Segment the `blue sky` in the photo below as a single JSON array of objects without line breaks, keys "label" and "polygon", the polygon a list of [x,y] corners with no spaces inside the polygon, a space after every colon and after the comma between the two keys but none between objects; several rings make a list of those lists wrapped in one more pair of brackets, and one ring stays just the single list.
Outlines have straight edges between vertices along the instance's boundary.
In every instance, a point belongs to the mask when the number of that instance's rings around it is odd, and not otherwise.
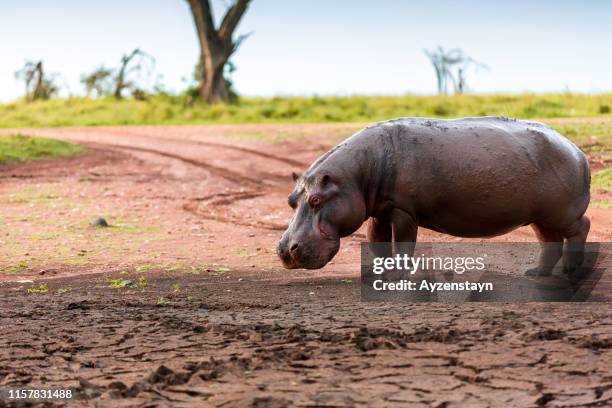
[{"label": "blue sky", "polygon": [[[434,93],[436,89],[434,72],[422,50],[442,45],[446,48],[461,47],[474,58],[487,64],[490,69],[468,75],[470,92],[612,91],[612,1],[417,1],[371,1],[349,0],[325,1],[254,0],[238,29],[238,33],[253,32],[233,58],[237,68],[233,79],[239,93],[249,95]],[[114,66],[124,52],[139,46],[157,59],[157,70],[168,90],[184,89],[200,53],[187,3],[183,0],[106,0],[102,2],[75,0],[25,0],[0,2],[0,101],[12,100],[23,93],[23,85],[14,79],[14,73],[26,59],[42,59],[49,71],[58,72],[73,93],[82,93],[80,75],[100,65]],[[213,0],[218,19],[230,0]]]}]

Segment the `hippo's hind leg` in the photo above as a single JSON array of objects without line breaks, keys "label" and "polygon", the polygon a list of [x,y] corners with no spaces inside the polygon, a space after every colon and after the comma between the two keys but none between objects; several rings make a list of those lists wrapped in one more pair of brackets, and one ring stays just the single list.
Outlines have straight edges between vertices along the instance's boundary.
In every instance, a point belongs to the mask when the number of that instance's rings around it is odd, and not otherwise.
[{"label": "hippo's hind leg", "polygon": [[582,265],[584,258],[584,250],[586,239],[590,229],[590,219],[584,215],[570,226],[563,234],[566,238],[566,242],[563,259],[564,266],[564,270],[566,273],[571,275],[578,268]]},{"label": "hippo's hind leg", "polygon": [[527,271],[525,275],[532,276],[547,276],[551,274],[552,270],[563,254],[563,235],[559,232],[549,228],[544,227],[536,223],[531,224],[541,245],[541,253],[537,267]]}]

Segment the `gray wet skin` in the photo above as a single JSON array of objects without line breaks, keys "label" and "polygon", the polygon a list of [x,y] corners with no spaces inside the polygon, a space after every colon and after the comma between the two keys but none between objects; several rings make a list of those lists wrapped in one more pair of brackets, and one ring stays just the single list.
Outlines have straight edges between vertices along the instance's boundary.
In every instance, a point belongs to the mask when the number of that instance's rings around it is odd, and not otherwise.
[{"label": "gray wet skin", "polygon": [[526,273],[533,275],[548,275],[562,255],[565,240],[564,267],[570,272],[582,263],[582,253],[590,224],[585,212],[589,203],[590,173],[587,158],[574,144],[545,124],[495,117],[480,117],[448,120],[416,118],[403,118],[375,124],[357,133],[316,160],[302,176],[295,176],[296,185],[288,200],[295,213],[279,243],[277,252],[286,268],[321,268],[333,258],[339,249],[340,239],[355,232],[364,222],[368,221],[367,235],[370,242],[416,242],[418,226],[460,237],[490,237],[503,234],[523,225],[532,225],[540,241],[544,243],[538,267]]}]

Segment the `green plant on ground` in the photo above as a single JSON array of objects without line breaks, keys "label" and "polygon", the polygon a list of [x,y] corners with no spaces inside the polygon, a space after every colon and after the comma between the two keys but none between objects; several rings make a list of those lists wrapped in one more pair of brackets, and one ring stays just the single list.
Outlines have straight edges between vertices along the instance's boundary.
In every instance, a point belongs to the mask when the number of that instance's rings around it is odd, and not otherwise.
[{"label": "green plant on ground", "polygon": [[146,288],[148,285],[148,283],[145,277],[144,276],[140,276],[136,285],[137,288],[142,289]]},{"label": "green plant on ground", "polygon": [[143,276],[140,276],[137,281],[130,279],[121,278],[113,279],[108,280],[110,289],[111,288],[119,289],[124,288],[132,288],[144,290],[148,285],[147,279]]},{"label": "green plant on ground", "polygon": [[591,184],[591,191],[603,191],[608,192],[612,191],[612,167],[598,171],[592,175]]},{"label": "green plant on ground", "polygon": [[563,119],[561,120],[552,119],[543,121],[581,147],[585,153],[600,153],[612,151],[612,121],[604,119],[582,120]]},{"label": "green plant on ground", "polygon": [[170,301],[163,296],[160,296],[157,301],[156,304],[162,306],[164,306],[170,304]]},{"label": "green plant on ground", "polygon": [[71,156],[83,152],[84,148],[78,145],[62,141],[44,138],[24,136],[25,135],[0,136],[0,164],[11,163],[44,158],[62,157]]},{"label": "green plant on ground", "polygon": [[180,264],[177,264],[173,265],[169,265],[166,267],[166,271],[169,272],[174,272],[178,271],[182,269],[182,265]]},{"label": "green plant on ground", "polygon": [[128,279],[119,278],[117,279],[109,279],[109,287],[117,289],[122,288],[130,287],[134,284],[132,280]]},{"label": "green plant on ground", "polygon": [[590,206],[592,208],[608,209],[612,209],[612,200],[605,199],[603,200],[591,201]]},{"label": "green plant on ground", "polygon": [[143,264],[145,265],[138,266],[137,269],[138,272],[149,272],[155,269],[155,265],[149,264]]},{"label": "green plant on ground", "polygon": [[230,269],[230,268],[223,266],[216,266],[210,271],[212,275],[221,275],[231,270]]},{"label": "green plant on ground", "polygon": [[238,256],[242,258],[249,258],[253,257],[257,255],[258,254],[254,252],[250,252],[246,249],[242,249],[238,251]]},{"label": "green plant on ground", "polygon": [[11,274],[15,274],[23,271],[28,268],[28,264],[24,261],[20,261],[15,265],[7,267],[0,269],[0,272]]},{"label": "green plant on ground", "polygon": [[196,275],[198,275],[203,272],[207,270],[208,267],[205,263],[204,265],[196,266],[192,266],[188,269],[188,273]]}]

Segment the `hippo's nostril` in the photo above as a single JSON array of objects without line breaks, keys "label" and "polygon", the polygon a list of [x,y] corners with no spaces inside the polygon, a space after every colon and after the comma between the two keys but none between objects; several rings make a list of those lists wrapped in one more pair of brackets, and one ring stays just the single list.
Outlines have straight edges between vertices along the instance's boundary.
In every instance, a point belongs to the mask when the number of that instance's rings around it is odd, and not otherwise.
[{"label": "hippo's nostril", "polygon": [[294,253],[298,248],[298,243],[293,243],[290,248],[290,252]]}]

